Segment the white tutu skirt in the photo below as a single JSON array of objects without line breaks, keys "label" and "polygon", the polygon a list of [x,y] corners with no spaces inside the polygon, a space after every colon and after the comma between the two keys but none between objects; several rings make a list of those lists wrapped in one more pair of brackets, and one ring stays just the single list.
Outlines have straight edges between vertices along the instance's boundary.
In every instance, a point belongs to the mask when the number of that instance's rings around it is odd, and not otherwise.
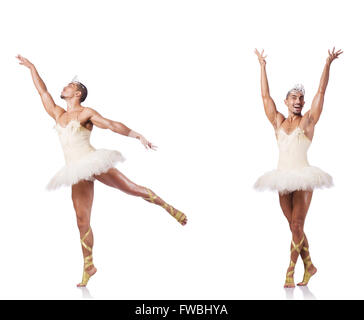
[{"label": "white tutu skirt", "polygon": [[282,194],[300,190],[312,190],[316,188],[323,188],[325,187],[330,188],[333,184],[333,180],[331,176],[317,167],[311,166],[307,166],[298,169],[286,170],[277,169],[266,173],[258,179],[254,185],[254,188],[260,191],[269,190],[273,191],[277,191]]},{"label": "white tutu skirt", "polygon": [[111,168],[114,167],[117,162],[121,162],[125,161],[125,159],[120,152],[111,150],[101,149],[97,149],[99,150],[92,151],[88,153],[76,161],[67,164],[57,172],[48,184],[46,188],[49,190],[53,190],[58,188],[62,186],[70,186],[82,180],[88,180],[92,181],[94,180],[93,176],[106,172]]}]

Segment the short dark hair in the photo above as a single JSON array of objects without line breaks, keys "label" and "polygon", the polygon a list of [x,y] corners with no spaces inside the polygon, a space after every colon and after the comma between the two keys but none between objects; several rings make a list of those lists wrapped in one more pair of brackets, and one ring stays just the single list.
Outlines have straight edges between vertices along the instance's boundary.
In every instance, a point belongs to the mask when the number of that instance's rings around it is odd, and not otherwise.
[{"label": "short dark hair", "polygon": [[81,92],[80,102],[86,101],[85,100],[87,96],[88,92],[87,88],[83,84],[79,82],[75,82],[77,86],[77,90]]}]

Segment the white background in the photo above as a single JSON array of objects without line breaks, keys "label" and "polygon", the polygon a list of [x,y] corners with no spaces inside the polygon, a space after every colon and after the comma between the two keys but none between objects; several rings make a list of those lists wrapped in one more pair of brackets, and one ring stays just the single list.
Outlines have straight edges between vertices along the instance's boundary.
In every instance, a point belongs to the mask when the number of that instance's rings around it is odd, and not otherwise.
[{"label": "white background", "polygon": [[[1,47],[0,56],[1,134],[0,269],[0,299],[304,299],[363,299],[363,180],[363,45],[362,35],[363,23],[360,1],[122,1],[2,1],[0,9]],[[84,105],[95,108],[105,117],[120,121],[144,135],[159,147],[158,152],[148,151],[136,140],[95,128],[91,140],[94,147],[120,150],[128,160],[117,167],[136,183],[149,187],[164,199],[188,215],[189,223],[183,228],[161,208],[96,182],[92,221],[95,238],[94,261],[98,271],[84,291],[74,287],[81,279],[83,261],[69,187],[47,193],[45,186],[64,161],[53,121],[44,111],[27,69],[18,65],[15,56],[19,52],[35,64],[58,104],[65,106],[59,95],[63,87],[76,73],[90,91]],[[283,285],[289,261],[290,233],[275,193],[258,193],[252,187],[257,177],[276,166],[278,153],[273,130],[265,117],[260,95],[259,65],[253,48],[265,49],[271,93],[280,111],[287,114],[283,101],[287,90],[299,81],[306,86],[306,111],[317,88],[328,50],[334,46],[345,51],[332,65],[324,108],[309,154],[309,162],[332,174],[335,185],[333,189],[315,191],[304,229],[310,242],[312,260],[319,270],[306,289],[283,290]],[[303,269],[299,260],[296,270],[296,281],[301,280]]]}]

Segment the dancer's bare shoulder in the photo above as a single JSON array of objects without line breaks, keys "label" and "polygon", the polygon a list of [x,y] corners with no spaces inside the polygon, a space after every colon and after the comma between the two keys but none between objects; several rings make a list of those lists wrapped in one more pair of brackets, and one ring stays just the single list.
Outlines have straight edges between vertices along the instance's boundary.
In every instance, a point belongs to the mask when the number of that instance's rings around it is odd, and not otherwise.
[{"label": "dancer's bare shoulder", "polygon": [[83,107],[83,108],[80,115],[81,116],[84,118],[88,118],[88,120],[92,118],[91,117],[100,114],[93,108],[87,107]]},{"label": "dancer's bare shoulder", "polygon": [[66,113],[66,110],[58,105],[55,104],[54,107],[53,117],[56,122],[58,121],[56,120],[62,116],[62,115]]},{"label": "dancer's bare shoulder", "polygon": [[310,116],[310,112],[308,110],[303,116],[300,123],[300,127],[303,129],[306,136],[308,138],[312,141],[314,135],[315,123],[314,119]]},{"label": "dancer's bare shoulder", "polygon": [[110,127],[111,120],[105,118],[98,112],[94,109],[89,107],[83,107],[83,109],[79,117],[81,123],[87,123],[92,126],[93,125],[95,125],[100,128],[104,128],[105,129]]},{"label": "dancer's bare shoulder", "polygon": [[87,107],[82,106],[82,109],[78,116],[78,119],[81,124],[82,125],[87,128],[91,130],[93,125],[92,121],[91,120],[93,116],[97,113],[94,109]]},{"label": "dancer's bare shoulder", "polygon": [[279,128],[280,128],[282,124],[286,119],[284,115],[282,113],[278,112],[277,111],[276,120],[276,124],[274,128],[276,132]]}]

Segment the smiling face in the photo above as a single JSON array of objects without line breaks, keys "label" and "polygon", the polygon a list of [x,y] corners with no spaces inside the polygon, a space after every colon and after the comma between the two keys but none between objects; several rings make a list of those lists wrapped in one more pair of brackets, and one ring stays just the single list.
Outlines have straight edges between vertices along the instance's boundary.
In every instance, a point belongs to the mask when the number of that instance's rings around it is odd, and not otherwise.
[{"label": "smiling face", "polygon": [[295,115],[301,115],[301,112],[305,103],[304,99],[304,95],[299,91],[295,91],[293,90],[292,92],[291,90],[284,101],[290,112],[291,112]]},{"label": "smiling face", "polygon": [[79,98],[81,97],[81,93],[76,83],[72,82],[63,88],[63,89],[61,93],[61,98],[64,99],[70,99],[74,97],[78,97]]}]

